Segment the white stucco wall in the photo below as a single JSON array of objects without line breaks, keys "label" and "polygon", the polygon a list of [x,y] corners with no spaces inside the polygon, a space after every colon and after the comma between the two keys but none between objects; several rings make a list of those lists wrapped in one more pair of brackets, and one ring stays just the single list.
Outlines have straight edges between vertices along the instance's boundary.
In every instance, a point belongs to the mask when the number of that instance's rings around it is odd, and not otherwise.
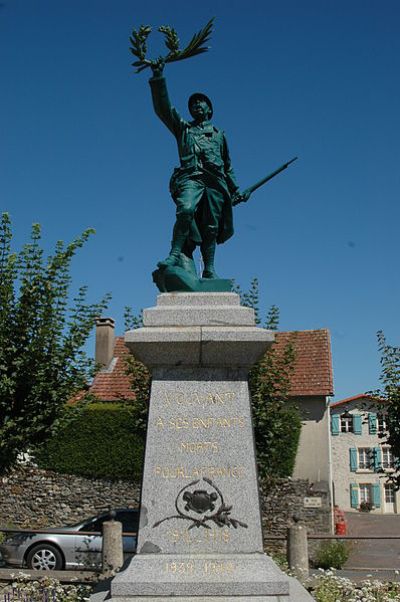
[{"label": "white stucco wall", "polygon": [[[369,448],[381,448],[386,444],[375,434],[369,434],[368,412],[378,413],[380,408],[369,406],[363,406],[363,400],[356,400],[330,409],[331,416],[343,414],[347,410],[350,414],[361,416],[361,434],[341,432],[337,435],[331,434],[332,468],[334,503],[346,511],[359,511],[351,506],[351,484],[357,485],[358,493],[360,484],[378,485],[380,492],[380,507],[371,511],[377,514],[389,512],[389,507],[385,502],[384,487],[386,480],[384,474],[366,469],[357,469],[354,473],[350,468],[350,449]],[[394,512],[399,511],[400,507],[400,495],[396,492]]]},{"label": "white stucco wall", "polygon": [[327,398],[322,396],[320,397],[310,397],[296,398],[295,402],[299,409],[302,419],[302,427],[293,478],[303,479],[307,479],[312,483],[317,483],[323,480],[330,488],[331,480],[330,451],[329,411],[327,407]]}]

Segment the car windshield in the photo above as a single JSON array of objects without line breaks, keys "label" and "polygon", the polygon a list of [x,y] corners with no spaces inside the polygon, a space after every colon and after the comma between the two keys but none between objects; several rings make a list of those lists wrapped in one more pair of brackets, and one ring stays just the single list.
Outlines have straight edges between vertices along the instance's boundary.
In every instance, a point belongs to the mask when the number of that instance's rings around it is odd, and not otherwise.
[{"label": "car windshield", "polygon": [[74,528],[81,527],[83,523],[85,523],[83,524],[89,523],[97,519],[99,517],[93,516],[92,517],[79,521],[80,522],[64,525],[62,526],[65,528]]},{"label": "car windshield", "polygon": [[[139,514],[139,510],[117,510],[116,513],[115,520],[120,521],[124,532],[134,532],[138,530]],[[93,516],[77,523],[65,525],[64,528],[78,529],[81,531],[102,531],[102,523],[110,518],[109,513],[98,516]]]}]

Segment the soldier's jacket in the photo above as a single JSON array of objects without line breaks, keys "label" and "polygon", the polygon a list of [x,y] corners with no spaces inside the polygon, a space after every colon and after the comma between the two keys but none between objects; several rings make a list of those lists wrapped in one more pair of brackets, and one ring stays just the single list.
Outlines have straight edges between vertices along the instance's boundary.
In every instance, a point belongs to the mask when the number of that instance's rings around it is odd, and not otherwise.
[{"label": "soldier's jacket", "polygon": [[202,178],[210,195],[214,187],[225,195],[219,234],[217,241],[222,243],[233,235],[233,228],[231,197],[238,189],[234,173],[232,168],[225,133],[206,121],[200,125],[184,120],[170,102],[165,77],[152,77],[149,81],[151,88],[153,103],[155,112],[176,138],[177,142],[180,161],[180,167],[175,169],[170,182],[171,193],[174,198],[178,197],[180,184],[190,178]]}]

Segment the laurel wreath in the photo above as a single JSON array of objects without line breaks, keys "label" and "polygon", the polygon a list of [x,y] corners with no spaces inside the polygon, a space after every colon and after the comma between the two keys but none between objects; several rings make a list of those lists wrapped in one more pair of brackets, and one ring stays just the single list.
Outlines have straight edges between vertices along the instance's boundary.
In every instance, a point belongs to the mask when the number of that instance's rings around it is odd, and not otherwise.
[{"label": "laurel wreath", "polygon": [[209,47],[205,45],[211,37],[214,18],[212,18],[203,29],[193,36],[189,43],[184,49],[180,50],[180,41],[176,31],[173,27],[167,26],[159,26],[158,31],[164,35],[164,41],[166,46],[169,51],[167,55],[154,60],[146,59],[147,49],[147,40],[152,30],[151,26],[147,25],[141,25],[138,30],[133,29],[132,34],[129,39],[131,43],[130,51],[138,60],[133,61],[132,66],[136,68],[135,72],[139,73],[148,67],[155,66],[161,62],[168,63],[189,58],[208,51]]},{"label": "laurel wreath", "polygon": [[175,507],[177,514],[166,517],[154,523],[153,528],[157,527],[166,521],[174,519],[182,519],[192,522],[188,528],[190,530],[195,527],[199,528],[202,527],[207,529],[211,529],[210,525],[206,524],[211,521],[219,527],[232,526],[236,529],[239,525],[244,528],[248,528],[247,524],[237,519],[231,517],[232,506],[226,506],[222,493],[215,483],[210,479],[203,477],[203,480],[209,484],[216,491],[220,498],[220,505],[216,512],[210,516],[206,516],[200,519],[192,517],[181,510],[178,505],[181,494],[187,489],[196,485],[202,480],[200,479],[196,480],[183,487],[177,494],[175,502]]}]

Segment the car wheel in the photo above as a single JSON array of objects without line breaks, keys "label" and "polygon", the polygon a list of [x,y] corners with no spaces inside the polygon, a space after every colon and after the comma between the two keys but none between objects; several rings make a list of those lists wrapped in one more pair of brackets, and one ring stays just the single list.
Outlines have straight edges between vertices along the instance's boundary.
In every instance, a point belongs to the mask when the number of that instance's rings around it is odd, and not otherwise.
[{"label": "car wheel", "polygon": [[63,568],[63,558],[58,548],[50,544],[40,544],[33,547],[29,552],[26,559],[27,566],[29,569],[40,570],[59,570]]}]

